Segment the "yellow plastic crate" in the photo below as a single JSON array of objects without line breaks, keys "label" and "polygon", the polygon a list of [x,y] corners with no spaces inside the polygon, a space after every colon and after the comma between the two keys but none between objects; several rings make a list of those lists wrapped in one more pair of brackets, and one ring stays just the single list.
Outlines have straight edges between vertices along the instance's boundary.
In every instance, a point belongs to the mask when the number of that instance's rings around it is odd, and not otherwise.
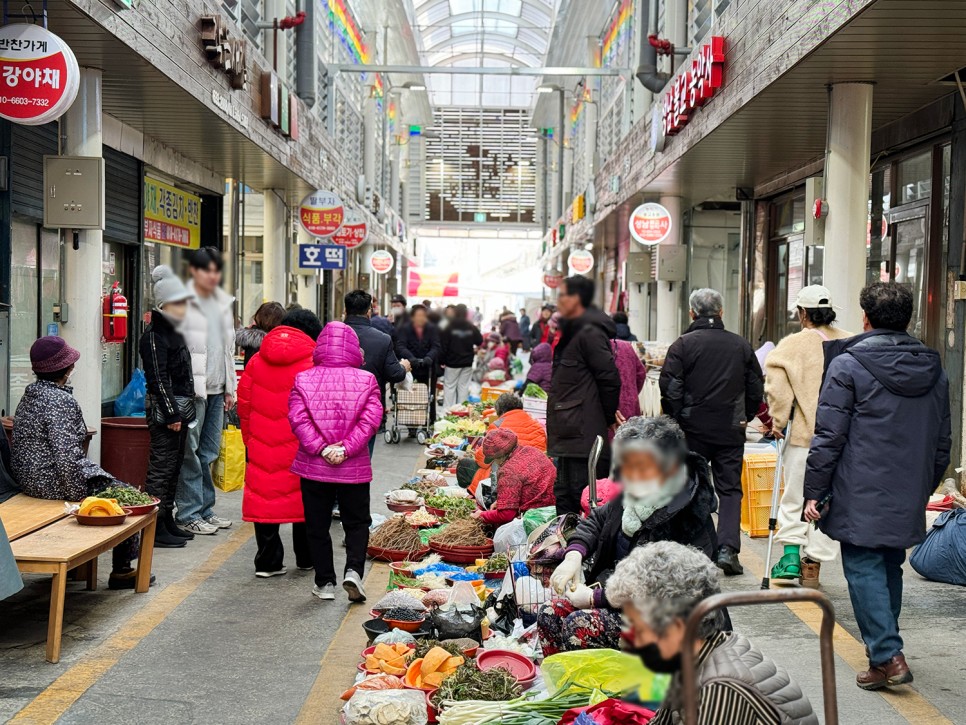
[{"label": "yellow plastic crate", "polygon": [[[742,488],[743,492],[741,522],[741,527],[751,538],[767,537],[772,495],[777,457],[776,453],[747,454],[743,459],[742,478]],[[784,481],[782,481],[781,490],[783,491]]]},{"label": "yellow plastic crate", "polygon": [[497,398],[504,393],[508,392],[512,392],[512,388],[483,385],[481,391],[481,402],[486,403],[495,402]]}]

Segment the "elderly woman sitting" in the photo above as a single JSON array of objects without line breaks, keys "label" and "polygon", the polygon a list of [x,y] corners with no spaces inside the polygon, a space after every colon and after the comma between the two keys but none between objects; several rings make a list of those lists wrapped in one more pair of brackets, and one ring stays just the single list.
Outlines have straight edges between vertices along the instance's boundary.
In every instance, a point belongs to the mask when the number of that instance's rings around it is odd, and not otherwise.
[{"label": "elderly woman sitting", "polygon": [[618,429],[613,442],[614,477],[622,483],[623,493],[595,511],[580,523],[570,539],[565,558],[551,577],[551,587],[566,599],[555,599],[541,613],[538,623],[545,654],[571,649],[617,647],[620,633],[620,616],[611,605],[603,588],[593,588],[583,583],[585,575],[592,584],[605,585],[619,562],[637,547],[656,541],[673,541],[696,547],[710,557],[716,549],[717,541],[711,515],[716,510],[716,501],[706,462],[699,456],[689,453],[683,432],[672,419],[633,417]]},{"label": "elderly woman sitting", "polygon": [[[607,586],[607,600],[622,608],[630,628],[626,635],[649,670],[675,675],[663,704],[650,725],[666,725],[683,722],[684,701],[679,673],[686,621],[700,601],[720,592],[717,567],[706,556],[695,550],[672,542],[658,542],[636,549],[618,565]],[[721,611],[710,614],[701,624],[695,644],[698,693],[698,722],[734,725],[818,725],[818,720],[808,699],[788,674],[742,635],[723,631],[723,617]]]}]

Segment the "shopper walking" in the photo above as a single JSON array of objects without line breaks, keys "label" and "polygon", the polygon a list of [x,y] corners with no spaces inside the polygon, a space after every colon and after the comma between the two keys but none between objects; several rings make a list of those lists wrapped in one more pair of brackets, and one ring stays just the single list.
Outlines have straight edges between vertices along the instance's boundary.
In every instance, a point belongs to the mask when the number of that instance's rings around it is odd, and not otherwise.
[{"label": "shopper walking", "polygon": [[483,342],[482,334],[479,329],[469,321],[467,306],[460,304],[455,307],[452,320],[441,334],[441,360],[444,367],[444,409],[448,410],[451,406],[467,401],[476,352]]},{"label": "shopper walking", "polygon": [[187,313],[187,304],[192,295],[169,266],[161,265],[152,271],[155,308],[151,312],[151,321],[140,338],[138,349],[147,384],[146,418],[150,439],[149,463],[145,483],[147,492],[161,500],[154,545],[161,548],[181,548],[191,538],[175,525],[173,510],[189,427],[197,424],[190,354],[180,331]]},{"label": "shopper walking", "polygon": [[317,316],[309,310],[299,309],[288,313],[277,327],[267,334],[258,353],[246,368],[239,382],[238,395],[238,412],[247,455],[242,507],[242,520],[253,522],[257,549],[254,561],[255,577],[266,578],[285,574],[284,547],[279,532],[280,524],[292,524],[292,542],[296,565],[301,570],[312,569],[312,559],[307,537],[299,477],[290,470],[298,448],[298,442],[288,421],[289,401],[296,374],[313,367],[313,354],[322,326]]},{"label": "shopper walking", "polygon": [[555,311],[550,305],[545,305],[540,311],[538,319],[530,326],[530,346],[533,348],[542,343],[552,344],[554,336],[553,332],[550,326],[551,317]]},{"label": "shopper walking", "polygon": [[628,342],[636,342],[637,338],[630,330],[628,322],[629,319],[627,313],[622,311],[616,311],[612,316],[616,326],[616,339]]},{"label": "shopper walking", "polygon": [[521,328],[514,314],[510,311],[506,311],[500,316],[499,327],[499,331],[502,338],[508,344],[511,355],[515,355],[522,341],[522,335]]},{"label": "shopper walking", "polygon": [[874,283],[860,293],[864,334],[826,344],[827,372],[818,403],[815,428],[805,474],[805,519],[817,522],[823,532],[841,544],[842,561],[856,620],[868,651],[869,669],[857,675],[857,686],[869,690],[908,683],[914,678],[905,660],[898,623],[902,602],[902,567],[906,550],[925,539],[925,507],[950,461],[951,435],[948,381],[938,353],[906,333],[913,311],[913,298],[908,286],[892,283]]},{"label": "shopper walking", "polygon": [[266,335],[273,329],[279,325],[286,312],[285,308],[278,302],[264,302],[256,311],[252,319],[252,323],[249,327],[239,328],[235,333],[235,343],[237,347],[241,348],[244,354],[244,363],[245,367],[250,360],[258,351]]},{"label": "shopper walking", "polygon": [[622,340],[614,339],[610,343],[616,365],[620,376],[621,384],[620,401],[618,409],[621,417],[625,420],[642,414],[639,396],[646,380],[647,371],[632,345],[628,342]]},{"label": "shopper walking", "polygon": [[330,532],[333,505],[339,505],[347,552],[342,585],[351,601],[364,601],[366,597],[362,582],[371,521],[369,505],[372,469],[366,446],[379,427],[382,414],[381,397],[375,375],[361,368],[363,361],[358,335],[342,322],[330,322],[320,334],[313,356],[314,367],[298,374],[289,401],[289,422],[300,443],[291,470],[301,478],[301,490],[310,549],[315,571],[314,595],[323,600],[333,600],[336,581]]},{"label": "shopper walking", "polygon": [[[588,485],[588,458],[596,437],[603,436],[606,442],[608,428],[616,423],[621,387],[620,376],[609,344],[615,333],[613,321],[593,305],[594,281],[578,275],[565,278],[558,291],[558,310],[562,316],[561,338],[555,350],[551,389],[547,409],[548,454],[555,458],[558,471],[554,492],[558,514],[574,513],[579,515],[581,491]],[[598,461],[598,479],[609,473],[609,452],[605,451]]]},{"label": "shopper walking", "polygon": [[231,521],[215,515],[214,507],[216,499],[210,466],[218,458],[225,411],[233,407],[236,384],[234,365],[234,337],[233,298],[220,289],[223,265],[221,253],[213,247],[203,247],[194,251],[189,258],[190,280],[186,288],[194,295],[190,300],[182,331],[191,356],[197,425],[189,430],[180,481],[176,497],[178,526],[188,533],[210,535],[233,525]]},{"label": "shopper walking", "polygon": [[531,348],[530,339],[530,334],[531,320],[525,308],[521,308],[520,311],[519,322],[519,326],[521,334],[523,350],[528,352]]},{"label": "shopper walking", "polygon": [[727,576],[741,574],[743,569],[739,561],[741,504],[742,498],[741,475],[746,425],[756,416],[763,399],[763,382],[761,368],[749,343],[736,334],[726,331],[722,321],[723,301],[721,294],[713,289],[699,289],[692,293],[689,301],[692,324],[669,348],[659,381],[664,412],[677,420],[687,437],[689,448],[708,460],[712,469],[715,488],[719,499],[717,564]]},{"label": "shopper walking", "polygon": [[771,577],[778,579],[799,579],[803,587],[818,588],[821,563],[833,560],[838,555],[839,545],[816,527],[802,520],[804,501],[803,491],[806,462],[812,439],[824,364],[823,342],[850,337],[850,333],[832,326],[836,318],[829,290],[821,285],[809,285],[800,291],[795,302],[801,331],[785,337],[765,358],[765,391],[772,423],[772,432],[776,438],[783,438],[785,428],[794,409],[791,437],[785,442],[783,459],[784,489],[778,514],[777,540],[784,548],[783,555],[771,572]]},{"label": "shopper walking", "polygon": [[430,405],[429,425],[433,425],[436,419],[436,382],[439,372],[441,347],[438,328],[429,320],[427,306],[417,304],[412,307],[409,322],[398,331],[396,352],[399,357],[409,361],[415,381],[429,386]]}]

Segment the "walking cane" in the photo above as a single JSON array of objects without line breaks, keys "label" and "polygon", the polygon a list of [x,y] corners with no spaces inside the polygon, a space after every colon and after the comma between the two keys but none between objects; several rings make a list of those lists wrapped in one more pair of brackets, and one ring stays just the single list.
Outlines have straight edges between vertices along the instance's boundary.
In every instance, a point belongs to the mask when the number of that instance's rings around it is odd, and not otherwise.
[{"label": "walking cane", "polygon": [[777,454],[770,512],[768,526],[769,531],[765,565],[761,586],[761,590],[768,590],[770,586],[770,576],[773,545],[777,529],[777,518],[780,501],[783,467],[783,457],[786,442],[791,435],[794,413],[794,400],[785,430],[784,437],[776,439]]},{"label": "walking cane", "polygon": [[588,461],[588,472],[589,508],[592,511],[598,507],[596,476],[596,469],[603,446],[603,436],[598,435],[593,444]]}]

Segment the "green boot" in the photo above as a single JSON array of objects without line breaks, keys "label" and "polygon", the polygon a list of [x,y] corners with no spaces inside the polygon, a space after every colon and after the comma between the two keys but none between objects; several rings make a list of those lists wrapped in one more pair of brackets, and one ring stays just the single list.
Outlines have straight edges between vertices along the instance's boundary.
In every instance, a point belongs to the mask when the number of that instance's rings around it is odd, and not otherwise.
[{"label": "green boot", "polygon": [[796,545],[785,545],[783,555],[779,561],[773,566],[771,573],[771,578],[776,579],[798,579],[801,575],[801,568],[800,547]]}]

